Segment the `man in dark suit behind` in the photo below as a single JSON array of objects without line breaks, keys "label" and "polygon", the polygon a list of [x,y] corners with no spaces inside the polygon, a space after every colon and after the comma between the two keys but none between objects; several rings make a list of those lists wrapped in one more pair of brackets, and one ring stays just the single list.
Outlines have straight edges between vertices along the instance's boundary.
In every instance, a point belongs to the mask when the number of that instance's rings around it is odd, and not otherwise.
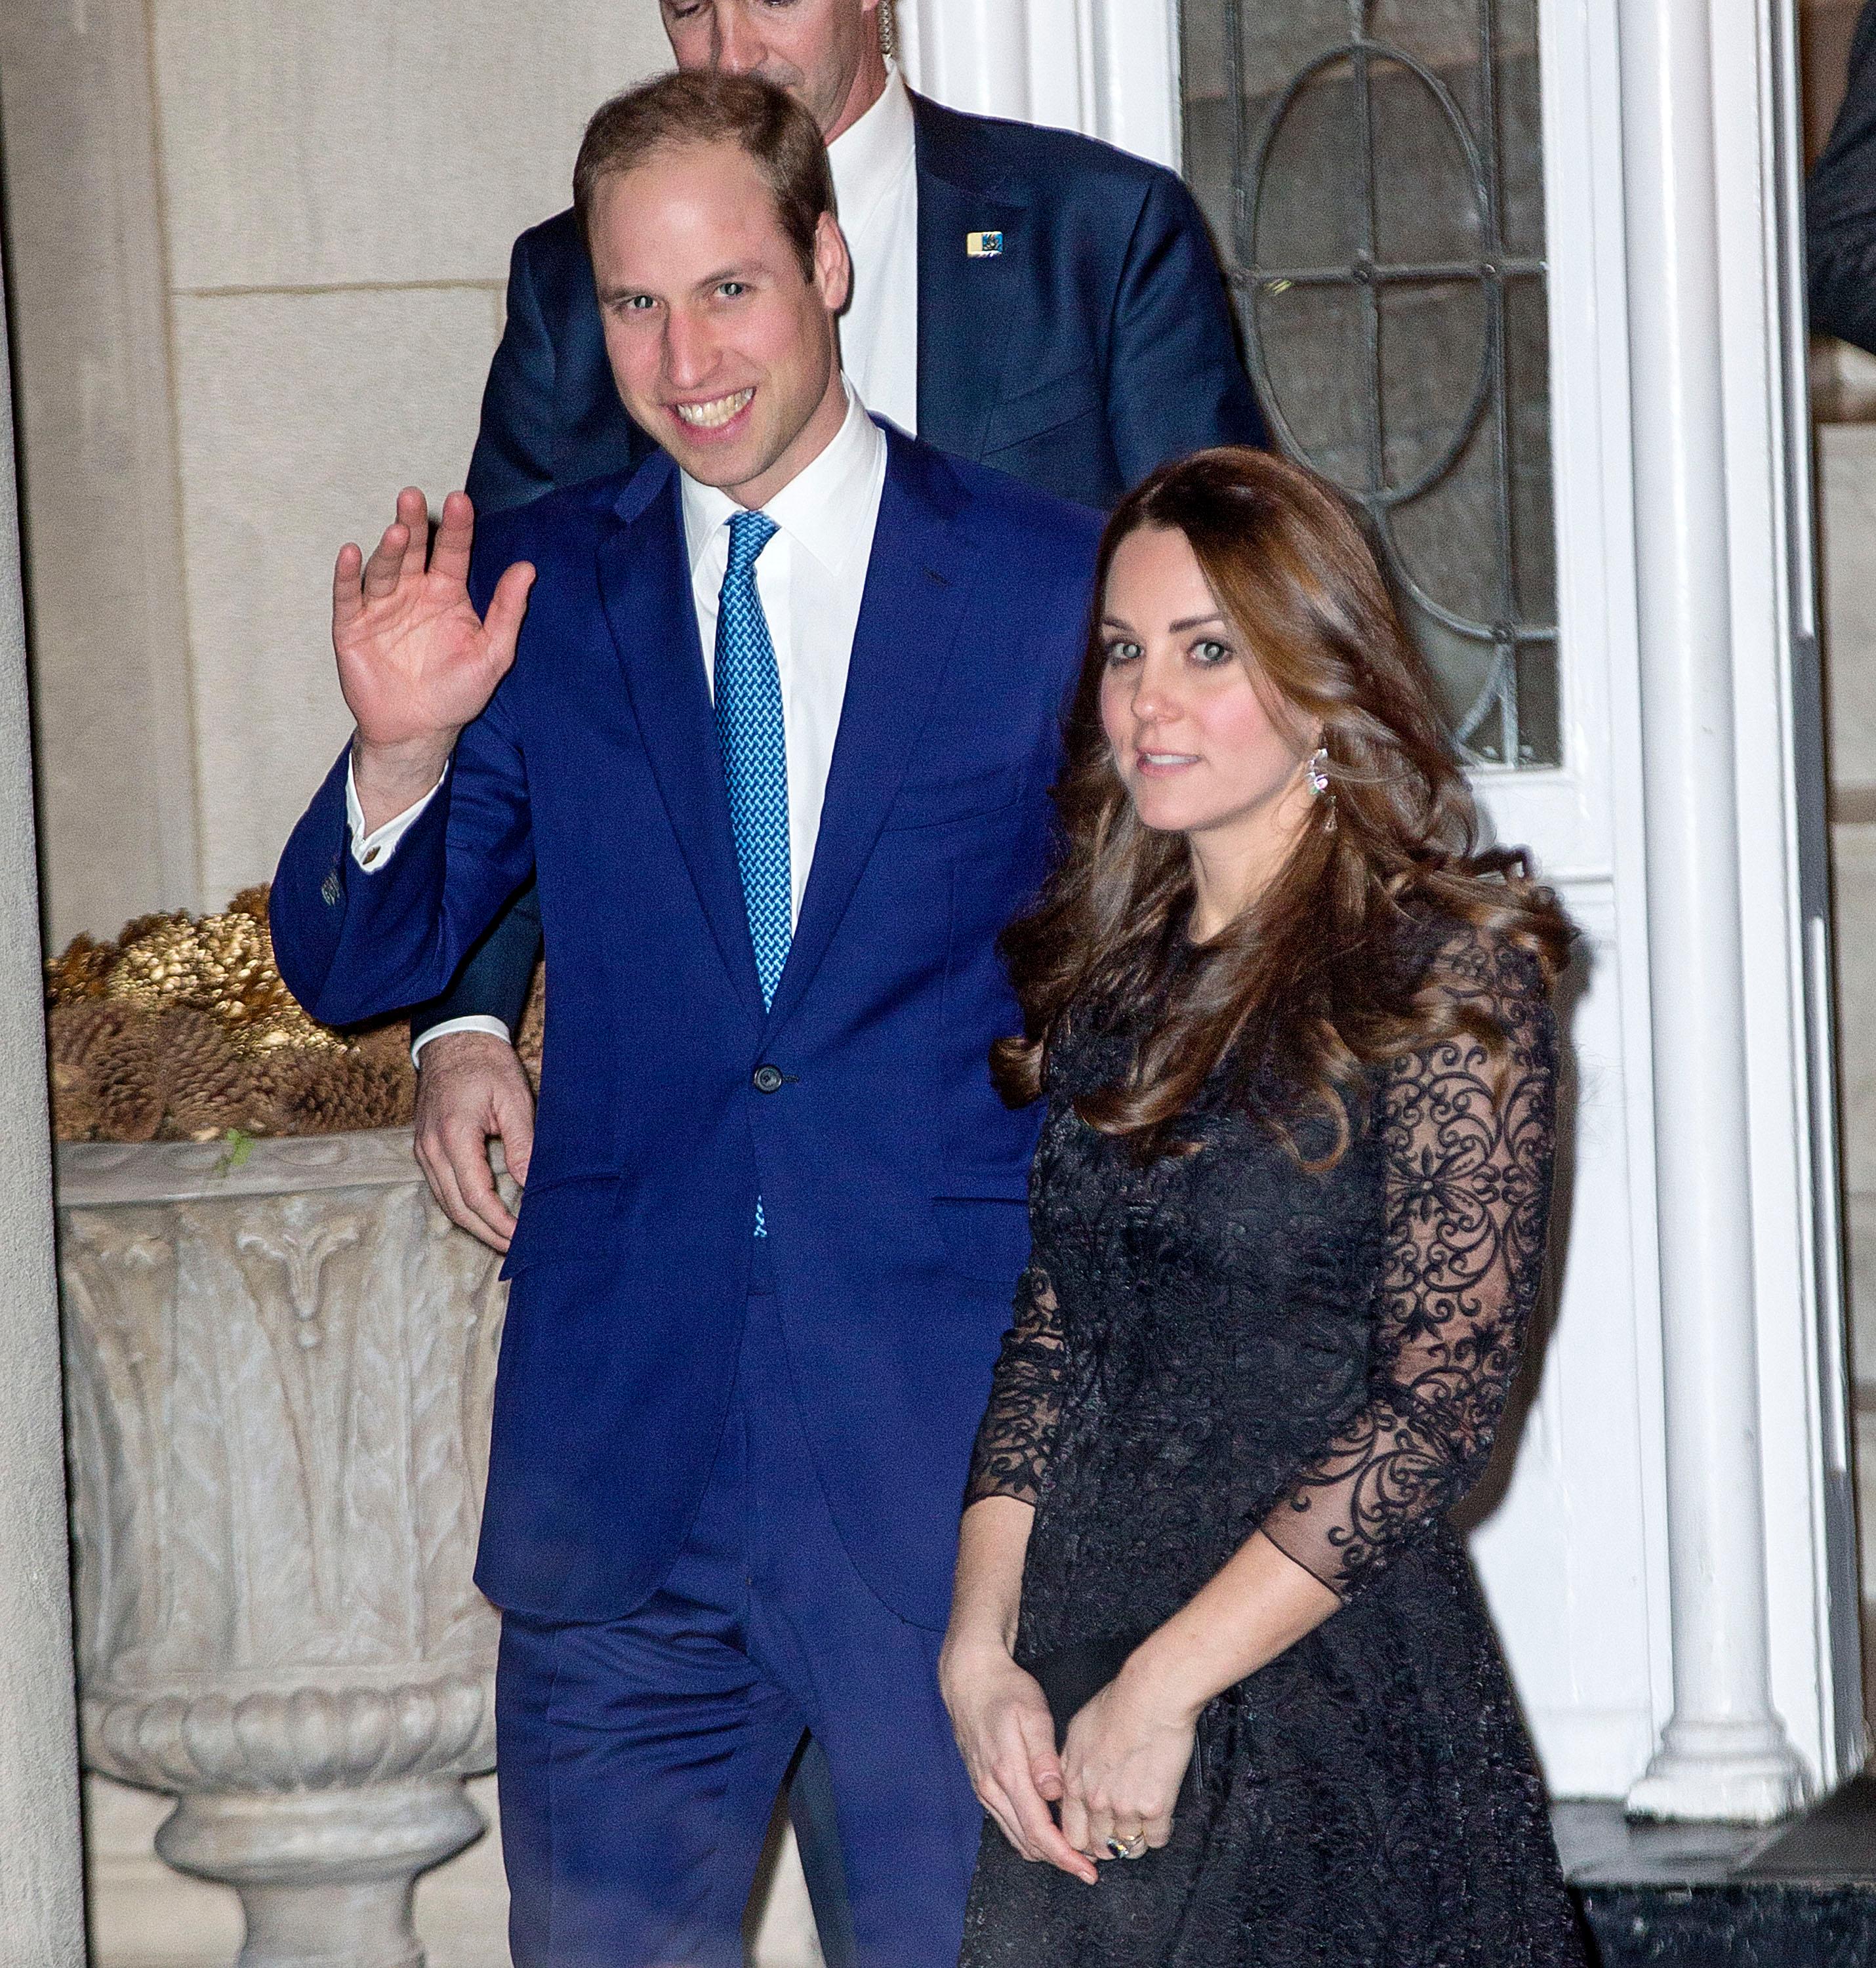
[{"label": "man in dark suit behind", "polygon": [[[679,67],[762,75],[804,104],[828,140],[843,228],[856,264],[856,293],[841,324],[846,374],[868,407],[930,443],[1085,505],[1105,508],[1162,461],[1217,443],[1263,443],[1264,429],[1240,359],[1221,278],[1198,209],[1176,174],[1082,135],[959,113],[912,94],[881,52],[878,0],[661,0],[665,26]],[[623,409],[607,365],[590,260],[569,211],[522,235],[514,250],[506,330],[492,368],[467,487],[479,512],[490,513],[638,461],[652,447]],[[504,1249],[514,1224],[489,1175],[486,1141],[502,1138],[511,1170],[525,1178],[532,1141],[532,1102],[511,1047],[541,939],[531,892],[500,921],[445,995],[412,1020],[419,1049],[418,1154],[440,1202],[458,1224]]]}]

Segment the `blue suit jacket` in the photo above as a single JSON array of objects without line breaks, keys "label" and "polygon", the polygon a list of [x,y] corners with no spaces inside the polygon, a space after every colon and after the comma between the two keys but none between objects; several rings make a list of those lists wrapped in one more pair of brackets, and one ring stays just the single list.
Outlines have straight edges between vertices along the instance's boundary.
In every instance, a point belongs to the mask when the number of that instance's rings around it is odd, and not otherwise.
[{"label": "blue suit jacket", "polygon": [[[919,218],[918,409],[920,437],[953,455],[987,462],[1064,498],[1106,509],[1161,462],[1215,444],[1263,442],[1263,427],[1238,351],[1218,264],[1195,203],[1176,174],[1090,138],[1059,131],[965,115],[914,95]],[[606,358],[590,264],[571,211],[522,234],[513,251],[506,328],[490,371],[467,488],[480,512],[491,512],[636,462],[652,448],[621,406]],[[999,256],[969,258],[965,235],[988,230],[1004,235]]]},{"label": "blue suit jacket", "polygon": [[[507,1271],[513,1282],[500,1369],[479,1583],[497,1604],[549,1617],[616,1617],[652,1591],[677,1550],[708,1474],[729,1399],[750,1274],[757,1195],[803,1415],[836,1524],[859,1570],[888,1607],[924,1627],[943,1625],[966,1460],[1027,1241],[1025,1196],[1036,1115],[1005,1111],[988,1083],[986,1048],[1018,1021],[994,939],[1042,874],[1062,710],[1084,643],[1098,518],[890,432],[890,465],[816,852],[788,966],[765,1015],[751,949],[690,584],[675,469],[665,458],[484,523],[471,587],[482,607],[502,568],[524,556],[540,570],[514,668],[458,744],[446,785],[381,871],[364,875],[349,857],[341,758],[290,838],[273,891],[275,949],[288,985],[316,1018],[343,1024],[433,995],[516,886],[537,876],[553,987],[535,1147]],[[765,1064],[786,1076],[768,1093],[752,1077]]]}]

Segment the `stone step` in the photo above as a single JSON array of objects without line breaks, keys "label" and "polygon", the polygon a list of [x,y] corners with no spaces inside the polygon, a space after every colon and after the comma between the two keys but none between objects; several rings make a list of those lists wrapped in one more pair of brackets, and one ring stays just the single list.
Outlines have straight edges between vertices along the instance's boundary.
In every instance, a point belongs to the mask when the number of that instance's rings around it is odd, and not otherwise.
[{"label": "stone step", "polygon": [[1876,1779],[1861,1776],[1793,1821],[1771,1828],[1629,1824],[1617,1803],[1562,1804],[1554,1814],[1560,1852],[1603,1968],[1868,1968],[1876,1961]]}]

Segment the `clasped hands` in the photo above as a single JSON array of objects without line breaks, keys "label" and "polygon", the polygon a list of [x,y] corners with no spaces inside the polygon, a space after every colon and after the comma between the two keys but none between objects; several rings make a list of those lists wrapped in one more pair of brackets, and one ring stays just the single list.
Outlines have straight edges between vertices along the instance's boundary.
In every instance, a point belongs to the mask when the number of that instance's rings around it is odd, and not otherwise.
[{"label": "clasped hands", "polygon": [[424,798],[440,779],[461,729],[484,708],[513,661],[535,570],[523,562],[507,568],[497,584],[485,618],[477,615],[467,587],[475,515],[467,495],[457,490],[446,497],[434,543],[427,550],[428,506],[422,491],[406,487],[397,497],[396,516],[367,562],[355,543],[341,548],[334,571],[332,634],[341,691],[356,722],[351,770],[368,829],[374,830]]},{"label": "clasped hands", "polygon": [[1109,1857],[1108,1840],[1143,1837],[1147,1849],[1163,1847],[1170,1837],[1174,1806],[1195,1744],[1196,1711],[1174,1701],[1130,1663],[1074,1717],[1058,1754],[1053,1721],[1041,1687],[992,1639],[968,1651],[948,1652],[940,1671],[944,1694],[975,1792],[1014,1847],[1028,1861],[1046,1861],[1092,1885],[1099,1879],[1095,1859]]}]

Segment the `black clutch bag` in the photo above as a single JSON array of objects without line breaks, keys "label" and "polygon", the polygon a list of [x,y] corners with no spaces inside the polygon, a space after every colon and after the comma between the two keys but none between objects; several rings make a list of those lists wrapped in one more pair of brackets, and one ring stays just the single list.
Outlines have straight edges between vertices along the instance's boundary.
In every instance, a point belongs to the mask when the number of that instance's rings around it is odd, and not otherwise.
[{"label": "black clutch bag", "polygon": [[[1030,1669],[1048,1701],[1059,1749],[1075,1714],[1113,1679],[1144,1636],[1108,1636],[1081,1643],[1045,1656]],[[1180,1811],[1198,1803],[1204,1780],[1203,1717],[1182,1784],[1175,1809]]]}]

